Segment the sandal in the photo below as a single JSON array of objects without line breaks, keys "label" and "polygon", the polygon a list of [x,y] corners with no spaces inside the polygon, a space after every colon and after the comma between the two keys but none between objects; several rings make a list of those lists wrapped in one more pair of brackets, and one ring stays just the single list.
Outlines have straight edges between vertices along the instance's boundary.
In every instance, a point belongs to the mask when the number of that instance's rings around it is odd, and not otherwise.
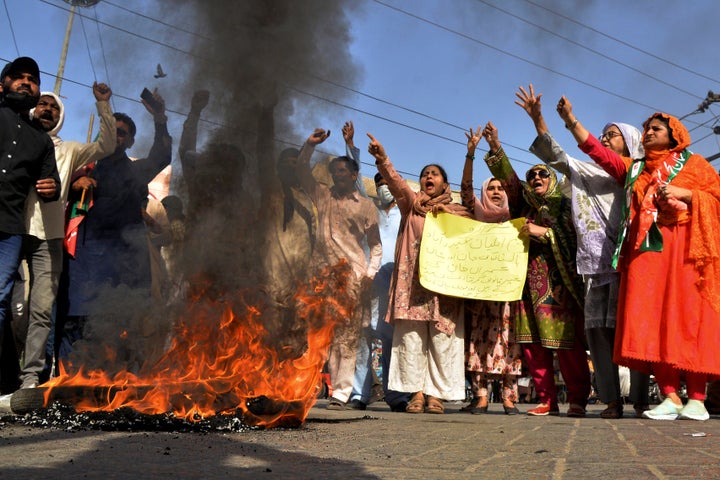
[{"label": "sandal", "polygon": [[[488,400],[487,396],[481,396],[480,398],[479,396],[479,401],[475,406],[470,412],[473,414],[483,414],[487,413],[488,409]],[[480,403],[485,403],[481,407]]]},{"label": "sandal", "polygon": [[437,414],[444,414],[444,406],[442,400],[438,398],[432,396],[428,396],[428,404],[425,410],[426,413]]},{"label": "sandal", "polygon": [[511,406],[509,406],[504,403],[503,404],[503,408],[506,415],[516,415],[520,413],[519,409],[518,409],[514,403],[511,403]]},{"label": "sandal", "polygon": [[405,409],[405,412],[410,413],[423,413],[424,409],[425,400],[423,392],[416,392],[408,403]]},{"label": "sandal", "polygon": [[623,417],[623,407],[621,401],[612,401],[607,404],[607,408],[600,413],[600,417],[604,419],[618,419]]}]

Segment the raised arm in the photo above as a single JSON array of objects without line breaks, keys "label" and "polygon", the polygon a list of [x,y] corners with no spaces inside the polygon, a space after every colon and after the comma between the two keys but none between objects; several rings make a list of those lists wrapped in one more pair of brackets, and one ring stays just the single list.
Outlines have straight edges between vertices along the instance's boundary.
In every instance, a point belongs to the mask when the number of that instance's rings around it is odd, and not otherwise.
[{"label": "raised arm", "polygon": [[493,177],[500,179],[505,189],[508,199],[511,215],[514,218],[519,217],[525,204],[522,196],[522,184],[505,153],[499,140],[497,128],[489,121],[483,130],[483,136],[486,140],[490,149],[484,158]]},{"label": "raised arm", "polygon": [[346,148],[346,156],[356,161],[358,165],[359,171],[355,184],[356,188],[361,195],[365,197],[368,197],[363,180],[362,169],[362,165],[360,161],[360,150],[354,145],[354,126],[352,121],[346,121],[342,128],[342,133]]},{"label": "raised arm", "polygon": [[367,134],[371,141],[368,147],[368,151],[375,159],[376,166],[378,170],[387,183],[389,189],[396,201],[401,214],[407,215],[415,198],[415,193],[409,185],[395,169],[388,156],[382,144],[371,134]]},{"label": "raised arm", "polygon": [[171,162],[172,150],[172,140],[167,128],[167,117],[165,114],[165,102],[156,89],[153,93],[155,101],[156,107],[153,107],[144,100],[143,103],[148,111],[153,117],[155,126],[154,141],[147,158],[131,163],[138,173],[138,178],[144,183],[148,183]]},{"label": "raised arm", "polygon": [[587,154],[603,169],[620,183],[624,184],[625,177],[627,170],[626,164],[618,154],[605,147],[594,137],[590,134],[574,115],[571,102],[563,95],[557,104],[557,110],[559,115],[563,120],[577,142],[580,149]]},{"label": "raised arm", "polygon": [[467,141],[467,151],[464,164],[461,183],[461,198],[463,206],[474,212],[476,198],[473,187],[473,162],[475,158],[475,152],[480,140],[482,137],[482,130],[480,125],[474,133],[471,127],[465,134]]},{"label": "raised arm", "polygon": [[575,116],[572,110],[572,105],[568,98],[563,95],[558,102],[556,109],[561,119],[565,122],[565,126],[571,133],[579,145],[585,143],[590,134]]},{"label": "raised arm", "polygon": [[525,110],[528,115],[532,120],[535,126],[538,137],[541,136],[548,132],[548,129],[543,116],[541,101],[542,94],[535,94],[533,84],[529,84],[528,91],[526,91],[521,85],[515,95],[519,98],[514,102]]},{"label": "raised arm", "polygon": [[195,152],[197,147],[197,141],[198,125],[201,113],[208,103],[210,94],[208,90],[199,90],[195,92],[191,101],[191,108],[183,125],[179,148],[179,154],[184,173],[191,174],[195,167],[191,160],[192,156],[188,155],[188,152]]},{"label": "raised arm", "polygon": [[93,93],[96,100],[96,106],[100,123],[99,134],[96,141],[89,143],[81,144],[73,158],[72,172],[88,164],[109,156],[115,151],[117,138],[116,131],[116,122],[109,101],[112,95],[112,91],[107,84],[94,82],[93,87]]},{"label": "raised arm", "polygon": [[514,103],[518,105],[526,112],[533,122],[538,135],[531,146],[530,151],[546,164],[564,175],[570,175],[570,170],[568,164],[568,156],[560,146],[552,137],[549,132],[542,113],[542,109],[541,100],[542,94],[535,94],[533,85],[530,84],[527,91],[521,86],[516,94],[517,99]]},{"label": "raised arm", "polygon": [[316,198],[316,191],[318,184],[313,175],[310,164],[310,160],[314,151],[315,147],[325,141],[330,135],[330,130],[325,131],[324,129],[316,128],[306,141],[301,149],[296,166],[296,173],[301,186],[312,198]]}]

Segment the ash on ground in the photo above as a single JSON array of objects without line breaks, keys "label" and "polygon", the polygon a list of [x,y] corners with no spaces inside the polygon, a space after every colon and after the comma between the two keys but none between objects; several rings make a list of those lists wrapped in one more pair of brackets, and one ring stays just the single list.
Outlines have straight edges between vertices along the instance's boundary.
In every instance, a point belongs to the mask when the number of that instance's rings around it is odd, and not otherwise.
[{"label": "ash on ground", "polygon": [[55,402],[47,408],[39,409],[24,415],[11,415],[0,417],[0,426],[4,423],[22,424],[33,427],[60,429],[68,431],[98,430],[107,431],[136,431],[193,432],[197,433],[214,432],[245,432],[253,430],[261,430],[264,428],[249,426],[243,420],[242,411],[238,409],[233,415],[220,415],[189,421],[170,414],[161,414],[153,415],[143,414],[129,408],[121,408],[113,411],[83,412],[76,412],[73,406],[63,403]]}]

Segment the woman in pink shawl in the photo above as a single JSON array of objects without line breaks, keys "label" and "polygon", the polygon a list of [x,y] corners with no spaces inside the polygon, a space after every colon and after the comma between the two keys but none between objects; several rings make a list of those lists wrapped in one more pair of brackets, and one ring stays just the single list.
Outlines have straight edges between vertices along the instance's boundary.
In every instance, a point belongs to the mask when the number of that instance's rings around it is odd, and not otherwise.
[{"label": "woman in pink shawl", "polygon": [[[522,370],[521,347],[515,340],[514,322],[511,316],[511,302],[476,300],[466,300],[465,305],[466,345],[466,369],[470,378],[473,395],[472,401],[460,410],[476,414],[486,413],[488,409],[489,395],[488,382],[501,381],[501,396],[505,413],[511,415],[519,413],[515,403],[518,397],[518,378]],[[468,150],[463,171],[461,190],[463,205],[471,210],[475,219],[487,223],[499,223],[511,220],[507,195],[500,180],[495,178],[490,178],[484,181],[479,198],[475,195],[473,187],[473,167],[474,153],[481,138],[481,128],[475,132],[466,133]]]},{"label": "woman in pink shawl", "polygon": [[371,140],[369,151],[376,159],[376,166],[386,181],[401,213],[401,221],[395,252],[395,268],[392,279],[387,320],[394,322],[394,330],[388,389],[413,393],[405,412],[444,414],[443,400],[461,400],[465,399],[463,299],[441,295],[426,289],[419,283],[419,252],[426,215],[446,212],[469,218],[471,213],[461,205],[452,203],[451,191],[445,170],[437,164],[426,165],[420,172],[420,192],[415,192],[394,168],[383,147],[372,135],[368,134]]}]

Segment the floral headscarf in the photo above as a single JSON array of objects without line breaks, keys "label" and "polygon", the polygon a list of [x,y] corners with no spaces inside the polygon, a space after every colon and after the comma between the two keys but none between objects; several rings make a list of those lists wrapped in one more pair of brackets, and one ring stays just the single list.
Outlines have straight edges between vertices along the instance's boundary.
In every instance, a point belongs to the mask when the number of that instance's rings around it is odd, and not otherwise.
[{"label": "floral headscarf", "polygon": [[559,207],[559,203],[563,196],[558,186],[558,181],[555,172],[544,164],[537,164],[528,169],[528,172],[535,170],[543,170],[549,174],[549,183],[546,192],[542,195],[538,195],[530,186],[527,182],[522,182],[524,190],[523,195],[525,199],[542,217],[544,213],[549,214],[551,211],[556,212]]},{"label": "floral headscarf", "polygon": [[569,198],[562,193],[555,172],[544,164],[538,164],[531,167],[528,171],[537,170],[544,170],[550,174],[548,188],[543,195],[537,194],[527,182],[522,182],[524,198],[534,211],[532,217],[533,223],[551,228],[555,242],[551,247],[565,284],[579,305],[583,305],[582,286],[582,280],[576,270],[576,260],[577,240],[575,230],[572,221],[572,211]]}]

